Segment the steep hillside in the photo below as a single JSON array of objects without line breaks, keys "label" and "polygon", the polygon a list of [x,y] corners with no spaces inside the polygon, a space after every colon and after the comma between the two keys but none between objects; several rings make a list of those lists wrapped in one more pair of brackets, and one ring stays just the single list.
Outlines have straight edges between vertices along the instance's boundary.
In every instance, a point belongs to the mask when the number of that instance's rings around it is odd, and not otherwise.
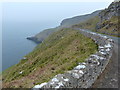
[{"label": "steep hillside", "polygon": [[32,40],[38,43],[42,42],[42,41],[48,37],[48,36],[54,32],[66,27],[70,27],[71,26],[79,23],[89,19],[90,18],[97,16],[98,16],[98,15],[101,10],[97,10],[99,11],[96,11],[90,14],[79,16],[74,17],[66,19],[65,19],[61,22],[60,26],[59,26],[55,28],[48,29],[44,30],[36,35],[32,37],[28,37],[27,39]]},{"label": "steep hillside", "polygon": [[[3,79],[3,87],[6,88],[10,88],[21,87],[26,88],[24,87],[30,88],[38,84],[49,81],[54,76],[57,74],[63,73],[67,71],[72,69],[80,62],[84,62],[85,58],[86,58],[90,55],[96,52],[98,47],[97,46],[92,39],[88,38],[83,35],[78,31],[71,28],[77,28],[88,29],[93,31],[107,34],[117,36],[119,36],[118,32],[120,32],[118,23],[119,15],[118,11],[120,10],[120,1],[116,1],[111,4],[110,5],[107,9],[101,11],[97,11],[91,14],[80,16],[75,17],[63,20],[61,23],[61,26],[58,27],[45,30],[36,35],[32,37],[28,37],[27,39],[32,40],[38,43],[40,43],[32,52],[27,55],[17,64],[4,71],[3,74],[2,81]],[[65,27],[69,27],[70,28],[65,28]]]},{"label": "steep hillside", "polygon": [[97,46],[92,39],[86,37],[81,34],[80,33],[79,31],[71,29],[67,28],[69,29],[63,29],[56,32],[55,32],[51,35],[35,48],[36,49],[24,57],[19,63],[13,66],[7,70],[3,72],[3,87],[8,87],[6,88],[15,87],[24,87],[30,88],[37,84],[48,81],[49,80],[55,76],[56,74],[63,73],[66,71],[73,69],[78,63],[79,62],[84,62],[85,59],[90,55],[96,52],[97,50]]},{"label": "steep hillside", "polygon": [[44,40],[51,34],[56,31],[59,30],[59,27],[55,27],[57,28],[52,28],[44,30],[41,32],[32,37],[27,37],[28,40],[31,40],[37,43],[40,43]]},{"label": "steep hillside", "polygon": [[112,2],[107,9],[104,10],[99,13],[100,20],[96,27],[97,31],[103,33],[111,35],[120,36],[119,32],[120,34],[120,29],[118,23],[119,25],[120,16],[119,11],[120,13],[120,1],[115,1],[117,2]]},{"label": "steep hillside", "polygon": [[103,10],[98,14],[100,15],[92,18],[90,18],[87,20],[78,24],[71,26],[75,28],[80,28],[87,29],[101,33],[111,35],[120,37],[118,36],[120,36],[120,32],[119,23],[120,17],[119,13],[120,7],[120,1],[118,2],[112,2],[109,6],[109,7],[104,10]]},{"label": "steep hillside", "polygon": [[95,31],[96,33],[96,27],[97,23],[101,20],[100,19],[97,15],[96,17],[91,18],[85,21],[78,24],[72,26],[72,28],[77,28],[88,29],[92,31]]},{"label": "steep hillside", "polygon": [[74,17],[66,19],[65,19],[61,22],[60,26],[59,26],[55,28],[45,30],[36,35],[32,37],[30,37],[26,38],[34,41],[38,43],[42,42],[45,39],[51,34],[56,31],[62,28],[68,27],[72,27],[70,26],[79,28],[88,29],[94,31],[96,31],[101,33],[110,35],[117,36],[119,37],[120,35],[120,30],[119,30],[120,28],[119,27],[120,25],[118,25],[119,23],[118,24],[120,17],[120,13],[119,15],[120,9],[120,2],[119,0],[115,0],[115,2],[112,2],[109,6],[109,7],[104,10],[99,10],[94,12],[90,14],[79,16]]},{"label": "steep hillside", "polygon": [[90,14],[83,15],[70,18],[66,19],[65,19],[61,22],[61,26],[71,26],[82,22],[94,17],[98,16],[98,15],[101,11],[102,10],[97,10],[99,11],[96,11]]}]

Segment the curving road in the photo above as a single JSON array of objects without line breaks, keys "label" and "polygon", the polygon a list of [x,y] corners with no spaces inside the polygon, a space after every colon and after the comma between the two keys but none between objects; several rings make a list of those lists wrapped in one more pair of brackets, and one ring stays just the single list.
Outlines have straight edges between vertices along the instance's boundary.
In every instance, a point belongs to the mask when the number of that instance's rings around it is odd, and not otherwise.
[{"label": "curving road", "polygon": [[105,70],[99,77],[92,87],[95,88],[118,88],[118,78],[120,77],[120,73],[118,71],[120,67],[119,64],[120,62],[117,60],[119,60],[118,55],[120,53],[119,49],[120,43],[120,38],[116,37],[109,36],[107,35],[109,37],[113,39],[115,43],[114,44],[113,54],[110,61]]},{"label": "curving road", "polygon": [[[118,71],[120,67],[119,64],[120,63],[119,60],[118,55],[120,52],[119,48],[120,44],[120,38],[116,37],[114,37],[106,35],[108,37],[114,40],[114,45],[113,54],[109,63],[104,71],[98,78],[93,85],[92,88],[118,88],[118,78],[120,77],[120,73]],[[92,31],[86,30],[90,32]],[[79,30],[78,27],[77,30]]]}]

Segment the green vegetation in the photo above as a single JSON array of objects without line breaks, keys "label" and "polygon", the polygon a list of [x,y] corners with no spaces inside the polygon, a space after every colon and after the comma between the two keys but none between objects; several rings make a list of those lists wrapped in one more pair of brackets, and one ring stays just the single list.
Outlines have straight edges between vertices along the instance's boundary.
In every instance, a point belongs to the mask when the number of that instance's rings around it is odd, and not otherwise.
[{"label": "green vegetation", "polygon": [[96,31],[96,26],[99,21],[100,20],[98,16],[91,18],[90,19],[78,24],[72,26],[73,28],[76,27],[74,28],[78,27],[76,28],[88,29],[94,31]]},{"label": "green vegetation", "polygon": [[83,15],[77,16],[70,18],[69,18],[62,20],[62,23],[61,21],[60,26],[54,28],[46,29],[42,31],[36,35],[34,37],[30,38],[29,39],[34,41],[38,43],[39,42],[41,42],[47,38],[48,36],[57,31],[60,29],[68,27],[72,27],[70,26],[75,25],[88,20],[88,19],[92,18],[96,16],[98,16],[98,15],[101,11],[102,10],[98,10],[90,14]]},{"label": "green vegetation", "polygon": [[[78,63],[79,62],[84,62],[85,59],[90,55],[96,52],[97,50],[97,46],[92,39],[86,37],[79,33],[79,31],[67,28],[65,29],[60,30],[56,32],[55,32],[51,35],[35,48],[36,49],[24,57],[26,57],[27,58],[22,60],[17,64],[15,65],[3,72],[3,87],[26,87],[30,88],[37,84],[48,81],[56,75],[56,74],[63,73],[66,71],[73,69]],[[19,73],[22,72],[21,74]]]},{"label": "green vegetation", "polygon": [[[118,22],[118,18],[120,18],[116,16],[112,16],[111,19],[107,20],[103,20],[100,24],[99,21],[100,23],[100,18],[97,16],[93,18],[90,18],[90,19],[78,24],[71,26],[74,28],[79,28],[86,29],[96,32],[109,35],[114,36],[120,37],[118,35],[120,32]],[[99,26],[99,28],[96,27]]]},{"label": "green vegetation", "polygon": [[113,16],[108,20],[101,21],[103,22],[100,24],[101,29],[100,27],[98,30],[99,32],[105,34],[111,35],[114,36],[118,36],[118,32],[119,34],[120,32],[118,24],[118,17],[117,16]]},{"label": "green vegetation", "polygon": [[33,37],[33,41],[38,42],[42,42],[44,40],[53,33],[59,30],[60,29],[62,28],[60,27],[55,27],[57,28],[52,28],[44,30]]}]

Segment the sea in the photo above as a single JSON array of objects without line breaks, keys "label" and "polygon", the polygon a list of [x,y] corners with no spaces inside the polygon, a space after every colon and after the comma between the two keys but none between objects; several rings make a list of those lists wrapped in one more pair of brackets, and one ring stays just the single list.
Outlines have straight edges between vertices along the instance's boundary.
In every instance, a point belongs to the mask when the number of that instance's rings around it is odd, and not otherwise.
[{"label": "sea", "polygon": [[54,23],[44,22],[45,23],[41,22],[3,22],[2,27],[2,71],[3,71],[8,68],[15,64],[19,63],[19,62],[24,56],[32,51],[37,45],[35,42],[25,39],[30,36],[33,36],[42,31],[45,29],[49,28],[56,27],[54,26],[58,24]]}]

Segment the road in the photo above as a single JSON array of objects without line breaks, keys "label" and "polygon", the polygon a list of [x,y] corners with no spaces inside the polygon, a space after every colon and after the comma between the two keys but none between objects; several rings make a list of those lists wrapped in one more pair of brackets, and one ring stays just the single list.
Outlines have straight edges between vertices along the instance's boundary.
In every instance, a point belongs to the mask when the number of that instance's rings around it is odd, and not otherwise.
[{"label": "road", "polygon": [[[120,38],[107,35],[103,35],[108,37],[112,39],[113,39],[114,43],[113,53],[109,63],[106,67],[106,68],[103,72],[98,78],[92,86],[92,88],[118,88],[119,87],[118,82],[119,77],[120,79],[120,72],[117,71],[120,69],[120,61],[118,60],[120,60],[118,56],[118,55],[120,52],[119,48],[120,44]],[[81,29],[89,32],[90,32],[92,31],[85,29]],[[74,28],[72,29],[80,30],[80,28]]]},{"label": "road", "polygon": [[[108,65],[107,64],[106,68],[102,74],[101,74],[93,85],[92,88],[118,88],[118,78],[120,77],[120,73],[118,71],[120,68],[119,63],[120,65],[120,61],[118,60],[120,60],[118,56],[118,55],[120,52],[119,48],[120,44],[120,38],[116,37],[114,37],[106,35],[108,37],[114,40],[114,43],[113,54]],[[92,31],[86,30],[90,32]]]},{"label": "road", "polygon": [[114,44],[113,54],[110,61],[105,70],[100,76],[97,80],[92,87],[95,88],[118,88],[118,78],[120,77],[120,73],[118,71],[120,67],[119,64],[120,62],[118,61],[119,59],[118,54],[120,53],[119,49],[120,43],[120,38],[109,36],[107,36],[113,39],[115,43]]}]

